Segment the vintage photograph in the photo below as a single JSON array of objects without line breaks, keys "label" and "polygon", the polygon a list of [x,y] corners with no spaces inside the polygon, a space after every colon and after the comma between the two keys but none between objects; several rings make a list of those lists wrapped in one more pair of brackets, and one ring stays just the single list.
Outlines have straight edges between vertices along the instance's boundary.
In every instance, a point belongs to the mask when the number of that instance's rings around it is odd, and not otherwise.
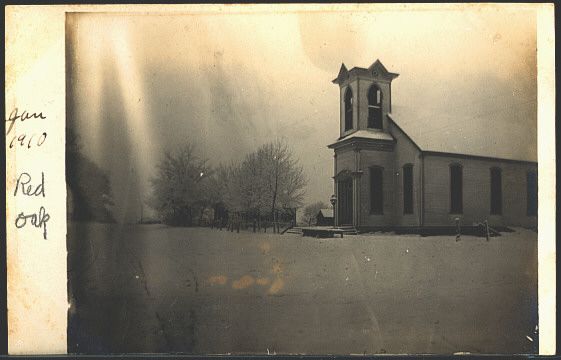
[{"label": "vintage photograph", "polygon": [[539,344],[538,312],[537,13],[532,7],[490,5],[423,9],[387,8],[314,10],[275,6],[232,11],[156,12],[75,12],[66,14],[66,152],[68,291],[68,352],[82,354],[144,353],[229,354],[534,354]]}]

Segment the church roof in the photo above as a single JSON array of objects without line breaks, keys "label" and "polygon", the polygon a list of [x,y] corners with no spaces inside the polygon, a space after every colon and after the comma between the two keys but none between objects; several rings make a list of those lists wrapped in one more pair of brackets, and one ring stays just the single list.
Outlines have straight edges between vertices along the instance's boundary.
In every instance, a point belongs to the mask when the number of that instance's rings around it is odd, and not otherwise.
[{"label": "church roof", "polygon": [[[406,96],[395,96],[390,103],[391,111],[388,117],[421,152],[462,157],[475,157],[498,160],[530,162],[535,163],[537,159],[537,128],[536,124],[537,104],[531,91],[522,86],[505,85],[500,80],[484,86],[474,86],[464,80],[444,81],[424,78],[415,80],[420,85],[406,89]],[[342,63],[337,77],[332,82],[341,86],[359,76],[389,82],[399,75],[388,71],[378,59],[369,68],[354,67],[350,70]],[[362,142],[366,139],[380,140],[375,143],[387,145],[389,141],[395,142],[394,138],[386,132],[363,130],[359,130],[341,137],[328,147],[333,148],[344,146],[348,143]]]},{"label": "church roof", "polygon": [[[536,151],[519,144],[512,143],[506,134],[501,135],[501,131],[496,131],[491,127],[484,129],[478,126],[473,126],[473,122],[462,121],[461,114],[455,114],[456,119],[453,123],[446,114],[435,114],[431,117],[425,118],[418,116],[415,111],[402,107],[394,107],[388,117],[414,144],[422,152],[442,155],[476,157],[490,159],[527,162],[537,162],[537,156]],[[442,127],[434,124],[447,124]]]},{"label": "church roof", "polygon": [[339,138],[335,143],[329,145],[329,147],[351,139],[366,139],[392,141],[396,140],[388,133],[376,130],[357,130],[357,131]]}]

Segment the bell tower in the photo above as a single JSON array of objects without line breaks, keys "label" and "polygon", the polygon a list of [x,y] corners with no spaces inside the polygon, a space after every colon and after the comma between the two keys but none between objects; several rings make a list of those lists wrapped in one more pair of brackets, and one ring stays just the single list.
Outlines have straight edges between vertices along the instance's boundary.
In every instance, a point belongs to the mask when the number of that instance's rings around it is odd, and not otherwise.
[{"label": "bell tower", "polygon": [[399,74],[389,72],[379,60],[376,60],[370,67],[366,68],[355,67],[349,70],[342,64],[337,77],[332,82],[339,85],[340,89],[340,139],[358,130],[364,130],[382,132],[386,132],[388,127],[386,114],[391,112],[391,81],[396,78]]}]

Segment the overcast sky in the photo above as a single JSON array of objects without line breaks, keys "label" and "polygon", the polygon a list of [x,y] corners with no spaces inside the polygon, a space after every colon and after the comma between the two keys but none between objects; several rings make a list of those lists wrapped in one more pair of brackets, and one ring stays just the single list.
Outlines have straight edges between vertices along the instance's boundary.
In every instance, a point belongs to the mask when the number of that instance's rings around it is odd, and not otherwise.
[{"label": "overcast sky", "polygon": [[117,206],[117,218],[129,221],[138,216],[139,200],[148,194],[150,178],[162,150],[189,141],[194,142],[199,152],[214,164],[238,160],[261,144],[279,138],[285,138],[302,164],[309,181],[306,202],[327,201],[333,190],[333,152],[325,147],[339,136],[339,90],[331,81],[337,75],[340,65],[367,67],[378,58],[391,71],[401,74],[392,84],[392,103],[396,120],[424,148],[536,161],[536,19],[533,11],[493,6],[485,9],[433,11],[311,12],[176,15],[84,13],[67,15],[67,45],[71,84],[69,90],[69,115],[76,123],[86,155],[109,172]]}]

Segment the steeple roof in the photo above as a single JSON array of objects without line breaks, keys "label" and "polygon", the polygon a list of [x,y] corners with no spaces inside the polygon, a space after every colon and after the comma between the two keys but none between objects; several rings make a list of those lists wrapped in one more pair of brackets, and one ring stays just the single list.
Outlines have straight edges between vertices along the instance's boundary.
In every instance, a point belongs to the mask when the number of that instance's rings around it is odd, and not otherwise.
[{"label": "steeple roof", "polygon": [[389,72],[379,59],[378,59],[367,68],[358,67],[354,67],[350,70],[347,69],[344,63],[342,63],[338,76],[332,82],[336,84],[340,84],[352,76],[362,76],[378,78],[387,81],[391,81],[400,74]]},{"label": "steeple roof", "polygon": [[337,78],[332,81],[334,83],[339,83],[339,82],[344,80],[349,77],[348,71],[347,68],[344,63],[342,63],[338,74]]}]

